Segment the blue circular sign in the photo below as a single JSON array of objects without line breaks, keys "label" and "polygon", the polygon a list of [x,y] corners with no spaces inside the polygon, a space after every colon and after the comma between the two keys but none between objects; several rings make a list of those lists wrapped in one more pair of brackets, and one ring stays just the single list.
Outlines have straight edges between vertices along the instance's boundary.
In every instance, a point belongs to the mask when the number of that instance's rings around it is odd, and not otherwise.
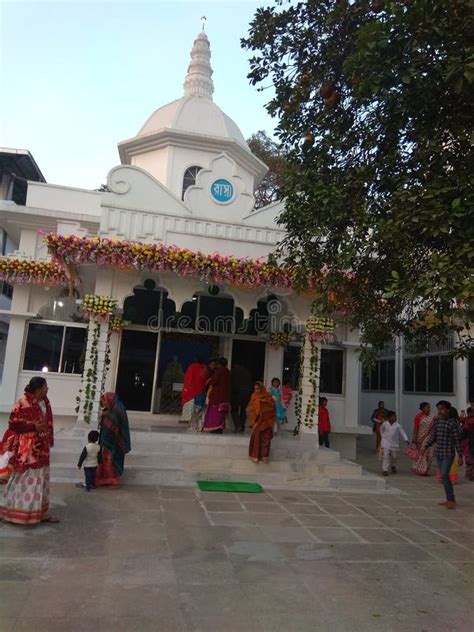
[{"label": "blue circular sign", "polygon": [[228,202],[232,199],[234,192],[232,184],[228,180],[224,179],[216,179],[211,185],[211,195],[216,201],[220,203],[224,203]]}]

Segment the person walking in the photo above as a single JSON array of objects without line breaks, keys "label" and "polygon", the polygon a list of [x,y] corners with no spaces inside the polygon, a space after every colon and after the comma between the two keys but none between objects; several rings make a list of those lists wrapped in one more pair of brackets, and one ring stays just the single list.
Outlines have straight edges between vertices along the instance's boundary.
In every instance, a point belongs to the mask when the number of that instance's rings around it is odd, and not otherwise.
[{"label": "person walking", "polygon": [[251,397],[248,408],[248,419],[251,430],[251,434],[249,446],[249,458],[252,462],[257,463],[261,461],[268,464],[272,437],[273,439],[273,429],[276,422],[276,409],[274,400],[261,381],[257,381],[254,386],[254,391]]},{"label": "person walking", "polygon": [[96,488],[96,473],[98,465],[102,461],[98,441],[100,436],[98,431],[94,430],[89,432],[87,438],[88,442],[84,447],[81,453],[78,463],[78,467],[80,470],[83,466],[84,471],[85,483],[81,487],[88,492]]},{"label": "person walking", "polygon": [[434,423],[434,417],[431,413],[431,408],[429,402],[421,402],[419,406],[420,412],[414,417],[414,425],[412,441],[418,453],[418,457],[414,462],[411,468],[412,473],[422,476],[427,476],[431,467],[434,455],[434,449],[430,448],[424,452],[424,449],[431,435]]},{"label": "person walking", "polygon": [[467,414],[463,425],[462,436],[466,469],[465,475],[470,481],[474,481],[474,407],[469,407],[467,410]]},{"label": "person walking", "polygon": [[393,411],[387,411],[386,415],[387,419],[382,425],[380,430],[381,434],[382,462],[383,475],[387,477],[390,471],[393,474],[397,474],[396,464],[400,446],[400,437],[402,437],[407,445],[409,444],[408,436],[402,427],[397,421],[397,414]]},{"label": "person walking", "polygon": [[46,381],[41,375],[32,378],[26,387],[24,394],[12,409],[9,420],[8,432],[5,438],[5,448],[10,454],[9,464],[11,473],[2,495],[0,503],[0,515],[5,521],[23,525],[30,525],[42,522],[58,523],[58,519],[48,515],[50,490],[50,449],[54,443],[54,431],[52,410],[47,395],[49,389]]},{"label": "person walking", "polygon": [[449,475],[457,451],[459,467],[463,464],[462,448],[461,447],[459,425],[456,419],[452,418],[452,409],[450,403],[444,400],[440,400],[437,405],[438,416],[435,421],[431,435],[422,452],[425,453],[432,445],[436,444],[435,454],[437,459],[439,469],[441,473],[442,481],[446,496],[446,501],[438,503],[444,506],[451,511],[456,508],[456,502],[453,485]]}]

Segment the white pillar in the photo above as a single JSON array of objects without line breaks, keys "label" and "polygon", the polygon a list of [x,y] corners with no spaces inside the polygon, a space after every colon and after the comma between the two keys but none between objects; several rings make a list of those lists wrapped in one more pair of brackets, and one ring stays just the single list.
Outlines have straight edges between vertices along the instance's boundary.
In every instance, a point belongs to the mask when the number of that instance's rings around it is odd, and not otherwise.
[{"label": "white pillar", "polygon": [[[303,354],[301,385],[300,438],[306,438],[317,435],[318,431],[318,410],[320,386],[321,344],[316,342],[312,343],[306,335]],[[318,442],[314,441],[316,449],[318,446]],[[305,425],[305,421],[311,424],[311,426]],[[313,359],[313,352],[315,356]]]},{"label": "white pillar", "polygon": [[467,409],[469,396],[468,389],[468,361],[465,359],[458,359],[460,358],[454,360],[455,364],[455,405],[459,412]]},{"label": "white pillar", "polygon": [[96,428],[99,420],[100,402],[104,380],[104,375],[106,354],[107,340],[109,324],[98,321],[91,320],[89,324],[86,351],[86,357],[82,379],[80,398],[80,407],[76,424],[76,429],[84,429],[85,427]]}]

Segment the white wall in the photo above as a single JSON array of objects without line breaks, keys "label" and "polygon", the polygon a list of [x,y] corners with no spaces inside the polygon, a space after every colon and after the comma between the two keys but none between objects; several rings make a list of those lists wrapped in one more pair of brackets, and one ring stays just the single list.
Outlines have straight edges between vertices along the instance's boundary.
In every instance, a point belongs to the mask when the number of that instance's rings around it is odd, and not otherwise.
[{"label": "white wall", "polygon": [[101,212],[100,207],[102,194],[98,192],[61,186],[35,182],[28,182],[27,201],[27,206],[44,209],[75,213],[79,213],[93,217],[99,217]]},{"label": "white wall", "polygon": [[[48,397],[51,403],[53,414],[60,415],[75,415],[76,397],[78,396],[81,382],[81,375],[75,375],[73,376],[69,375],[48,373],[50,374],[40,374],[46,378],[49,388]],[[20,371],[17,387],[16,399],[20,398],[23,394],[26,384],[39,372]]]}]

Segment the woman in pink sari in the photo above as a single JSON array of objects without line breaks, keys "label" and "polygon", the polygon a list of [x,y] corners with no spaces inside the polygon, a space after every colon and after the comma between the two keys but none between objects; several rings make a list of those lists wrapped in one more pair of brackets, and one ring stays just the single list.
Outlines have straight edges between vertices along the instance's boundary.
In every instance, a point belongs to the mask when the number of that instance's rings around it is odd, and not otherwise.
[{"label": "woman in pink sari", "polygon": [[414,428],[412,442],[417,448],[419,456],[413,464],[411,470],[416,474],[422,476],[428,476],[432,464],[434,453],[434,447],[430,448],[424,452],[424,449],[433,429],[434,417],[431,413],[430,403],[422,402],[419,407],[421,411],[414,417]]}]

